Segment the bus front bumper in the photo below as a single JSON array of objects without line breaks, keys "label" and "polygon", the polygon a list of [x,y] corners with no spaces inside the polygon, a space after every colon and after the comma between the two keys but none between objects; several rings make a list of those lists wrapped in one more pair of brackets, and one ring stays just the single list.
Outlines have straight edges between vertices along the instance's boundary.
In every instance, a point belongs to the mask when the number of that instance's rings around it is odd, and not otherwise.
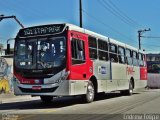
[{"label": "bus front bumper", "polygon": [[14,80],[14,94],[17,95],[24,95],[41,96],[64,96],[77,95],[86,94],[87,88],[88,80],[65,80],[62,82],[58,84],[43,84],[39,85],[33,84],[21,84],[17,81],[19,80]]}]

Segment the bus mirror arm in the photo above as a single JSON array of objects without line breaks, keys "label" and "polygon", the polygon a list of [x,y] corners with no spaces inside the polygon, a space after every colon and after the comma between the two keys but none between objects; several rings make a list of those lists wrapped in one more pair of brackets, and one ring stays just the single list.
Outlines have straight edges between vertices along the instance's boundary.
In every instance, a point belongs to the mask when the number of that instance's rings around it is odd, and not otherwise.
[{"label": "bus mirror arm", "polygon": [[7,41],[7,49],[6,54],[9,55],[10,53],[10,46],[9,41],[14,40],[16,39],[14,38],[9,38]]}]

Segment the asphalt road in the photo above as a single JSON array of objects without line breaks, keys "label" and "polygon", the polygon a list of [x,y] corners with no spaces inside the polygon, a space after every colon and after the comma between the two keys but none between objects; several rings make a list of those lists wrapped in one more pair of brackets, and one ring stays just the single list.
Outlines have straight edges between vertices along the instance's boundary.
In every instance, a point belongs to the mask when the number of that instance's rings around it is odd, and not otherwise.
[{"label": "asphalt road", "polygon": [[135,93],[131,96],[124,96],[119,93],[109,93],[105,94],[105,96],[102,95],[93,102],[88,104],[87,102],[87,104],[82,101],[80,97],[71,97],[55,98],[51,103],[45,104],[40,101],[39,97],[21,96],[8,98],[0,97],[1,101],[0,106],[0,119],[5,120],[42,120],[40,119],[47,120],[56,120],[60,119],[67,120],[76,120],[80,119],[87,120],[94,120],[92,119],[101,120],[155,120],[160,120],[160,90],[158,89],[151,89],[149,90],[143,89],[133,92]]}]

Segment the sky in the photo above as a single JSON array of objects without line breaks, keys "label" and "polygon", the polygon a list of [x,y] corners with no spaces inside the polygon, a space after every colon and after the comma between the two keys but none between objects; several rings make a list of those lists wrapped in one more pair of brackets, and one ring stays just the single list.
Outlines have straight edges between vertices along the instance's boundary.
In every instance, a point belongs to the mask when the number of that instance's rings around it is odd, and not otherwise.
[{"label": "sky", "polygon": [[[152,30],[143,33],[143,39],[141,36],[141,47],[148,53],[160,53],[160,17],[159,13],[160,9],[159,4],[160,6],[160,0],[82,0],[83,10],[83,28],[90,30],[103,35],[109,37],[138,48],[138,35],[137,31],[146,29],[150,28]],[[0,0],[0,15],[3,14],[6,16],[15,15],[22,24],[26,27],[38,25],[50,24],[57,23],[69,23],[74,24],[79,26],[79,0]],[[5,19],[0,22],[0,43],[4,44],[5,48],[7,39],[11,38],[15,38],[17,33],[21,27],[12,19]],[[10,41],[12,48],[14,43],[15,42]]]}]

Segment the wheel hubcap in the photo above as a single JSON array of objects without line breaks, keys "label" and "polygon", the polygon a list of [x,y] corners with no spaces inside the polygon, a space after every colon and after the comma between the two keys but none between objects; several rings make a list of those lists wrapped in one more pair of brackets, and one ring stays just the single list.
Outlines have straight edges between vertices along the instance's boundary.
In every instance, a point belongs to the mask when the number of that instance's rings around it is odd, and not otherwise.
[{"label": "wheel hubcap", "polygon": [[130,88],[129,92],[132,93],[133,93],[133,89],[132,84],[130,84]]},{"label": "wheel hubcap", "polygon": [[94,90],[93,86],[89,85],[88,88],[88,96],[90,100],[93,99],[94,95]]}]

